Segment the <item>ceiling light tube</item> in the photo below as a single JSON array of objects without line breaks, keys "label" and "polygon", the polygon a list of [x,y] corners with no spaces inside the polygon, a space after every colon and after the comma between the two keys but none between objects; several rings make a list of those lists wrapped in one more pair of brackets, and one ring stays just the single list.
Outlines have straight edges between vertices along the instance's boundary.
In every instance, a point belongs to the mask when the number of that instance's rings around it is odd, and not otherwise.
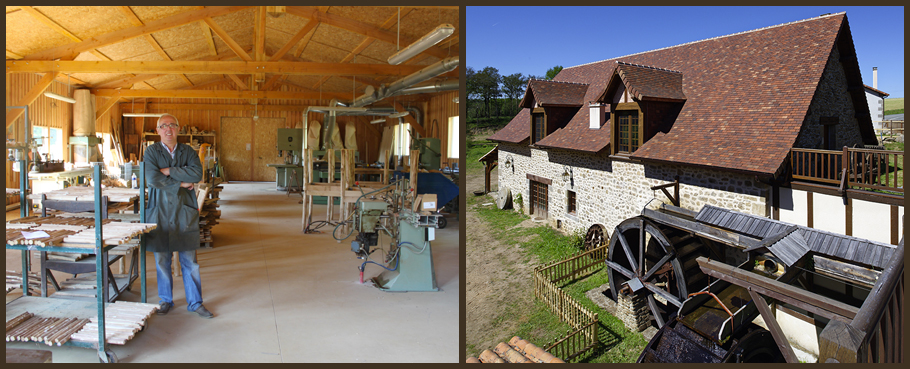
[{"label": "ceiling light tube", "polygon": [[121,115],[124,117],[160,117],[165,114],[163,113],[125,113]]},{"label": "ceiling light tube", "polygon": [[60,95],[50,92],[44,92],[44,95],[50,98],[70,103],[76,103],[76,100],[72,98]]},{"label": "ceiling light tube", "polygon": [[371,124],[375,124],[382,123],[386,122],[386,118],[381,118],[377,119],[370,121]]},{"label": "ceiling light tube", "polygon": [[448,37],[454,33],[454,27],[450,24],[442,24],[424,36],[419,40],[394,54],[388,60],[388,64],[397,65],[417,55]]}]

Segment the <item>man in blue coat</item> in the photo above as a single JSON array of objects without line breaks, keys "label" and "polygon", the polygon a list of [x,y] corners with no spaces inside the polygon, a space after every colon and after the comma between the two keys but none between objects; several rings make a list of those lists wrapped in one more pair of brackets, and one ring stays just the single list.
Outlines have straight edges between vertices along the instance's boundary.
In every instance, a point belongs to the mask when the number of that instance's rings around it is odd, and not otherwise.
[{"label": "man in blue coat", "polygon": [[196,259],[196,250],[200,248],[199,223],[199,214],[193,185],[202,179],[202,167],[198,155],[190,146],[177,142],[179,123],[174,115],[166,114],[157,119],[157,133],[161,136],[161,141],[148,147],[144,153],[145,173],[149,186],[148,213],[147,221],[157,223],[157,228],[147,236],[147,250],[154,253],[157,267],[157,278],[159,301],[158,315],[166,315],[173,305],[173,279],[171,271],[172,254],[177,251],[181,265],[188,310],[196,313],[205,318],[211,318],[215,316],[202,305],[200,269]]}]

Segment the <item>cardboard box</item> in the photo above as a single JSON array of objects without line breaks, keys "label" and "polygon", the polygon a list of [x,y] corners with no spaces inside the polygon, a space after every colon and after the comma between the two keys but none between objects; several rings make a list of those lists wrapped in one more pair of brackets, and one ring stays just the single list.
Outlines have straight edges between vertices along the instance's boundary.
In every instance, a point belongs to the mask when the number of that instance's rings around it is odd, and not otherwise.
[{"label": "cardboard box", "polygon": [[423,194],[421,201],[421,211],[426,211],[433,212],[437,210],[437,194]]}]

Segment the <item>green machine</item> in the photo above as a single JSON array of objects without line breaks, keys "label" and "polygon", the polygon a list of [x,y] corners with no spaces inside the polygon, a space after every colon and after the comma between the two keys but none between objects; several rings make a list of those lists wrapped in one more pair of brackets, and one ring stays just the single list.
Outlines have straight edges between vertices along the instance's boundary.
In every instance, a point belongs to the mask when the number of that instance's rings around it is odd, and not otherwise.
[{"label": "green machine", "polygon": [[[407,180],[401,180],[373,192],[363,194],[356,204],[353,220],[339,224],[336,229],[349,223],[353,226],[350,233],[357,231],[356,239],[351,242],[351,249],[359,259],[365,260],[359,268],[362,282],[365,265],[372,263],[381,266],[385,271],[372,279],[373,284],[381,290],[389,292],[421,292],[438,291],[432,257],[431,241],[435,240],[435,230],[438,224],[438,214],[416,211],[404,205],[414,201],[414,194],[409,189]],[[370,248],[378,245],[380,232],[386,233],[392,240],[386,259],[382,262],[373,261],[370,256],[375,250]],[[333,235],[339,242],[344,238],[338,238],[333,231]]]},{"label": "green machine", "polygon": [[415,147],[420,153],[419,161],[420,167],[429,170],[439,170],[441,161],[441,141],[437,138],[421,138],[416,140],[415,141]]},{"label": "green machine", "polygon": [[277,148],[279,157],[285,157],[283,164],[268,164],[267,166],[276,168],[276,178],[277,190],[282,191],[286,191],[290,186],[299,189],[303,187],[303,168],[300,164],[303,133],[303,129],[290,128],[279,128],[277,131]]}]

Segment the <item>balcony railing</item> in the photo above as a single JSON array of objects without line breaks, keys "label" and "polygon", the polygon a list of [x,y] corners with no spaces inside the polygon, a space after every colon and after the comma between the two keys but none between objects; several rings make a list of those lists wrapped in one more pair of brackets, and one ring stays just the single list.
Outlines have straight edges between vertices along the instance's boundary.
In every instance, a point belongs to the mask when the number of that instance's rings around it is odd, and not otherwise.
[{"label": "balcony railing", "polygon": [[790,161],[793,179],[836,184],[843,190],[850,188],[895,192],[903,195],[903,181],[904,155],[902,151],[850,148],[845,147],[840,151],[795,148],[791,148]]}]

